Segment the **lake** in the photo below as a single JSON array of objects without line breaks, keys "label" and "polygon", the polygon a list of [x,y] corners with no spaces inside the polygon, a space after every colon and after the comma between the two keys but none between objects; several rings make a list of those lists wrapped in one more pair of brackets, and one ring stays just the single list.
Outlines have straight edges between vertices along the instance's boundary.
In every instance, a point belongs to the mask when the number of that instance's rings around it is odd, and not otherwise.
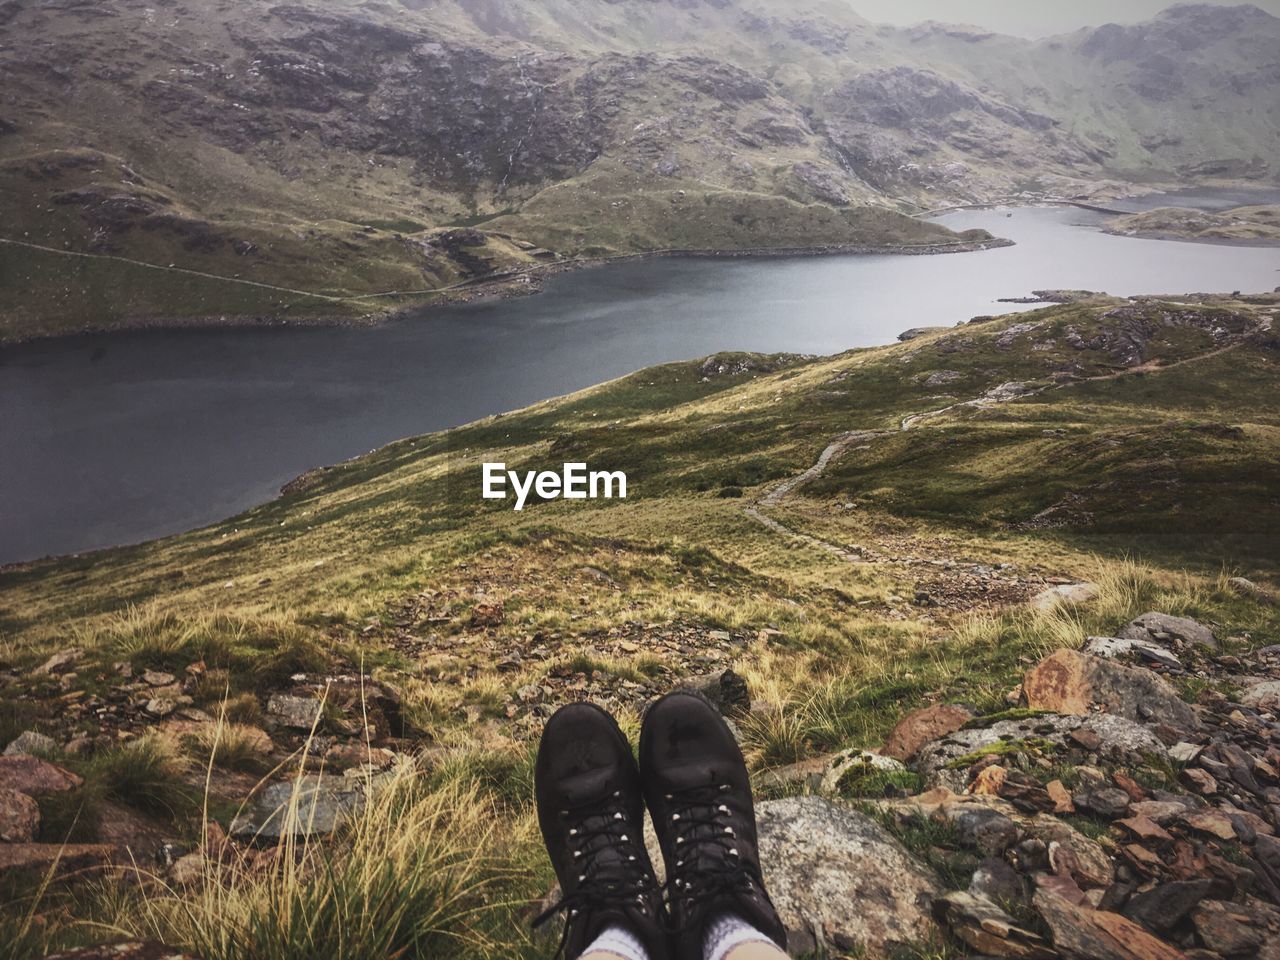
[{"label": "lake", "polygon": [[537,298],[431,309],[413,318],[372,328],[225,329],[134,332],[85,336],[0,348],[0,563],[145,540],[211,523],[273,497],[283,483],[310,468],[346,459],[395,439],[442,429],[579,389],[653,364],[726,350],[780,351],[821,354],[888,342],[908,327],[956,324],[977,315],[1020,309],[995,301],[1047,288],[1082,288],[1116,294],[1269,291],[1280,285],[1280,250],[1111,237],[1098,231],[1102,216],[1071,208],[1020,208],[957,212],[940,219],[956,231],[980,226],[1017,242],[1017,246],[978,253],[937,256],[846,256],[769,259],[652,259],[553,277]]}]

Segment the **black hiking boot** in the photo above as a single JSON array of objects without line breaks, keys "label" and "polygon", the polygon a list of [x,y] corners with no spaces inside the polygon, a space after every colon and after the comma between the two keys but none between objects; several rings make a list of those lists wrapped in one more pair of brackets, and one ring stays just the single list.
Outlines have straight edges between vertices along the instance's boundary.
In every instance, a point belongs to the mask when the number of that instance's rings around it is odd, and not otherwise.
[{"label": "black hiking boot", "polygon": [[756,823],[748,774],[740,749],[720,713],[698,694],[676,691],[652,705],[644,718],[639,754],[646,799],[665,861],[667,905],[676,960],[701,960],[708,926],[729,913],[750,924],[785,950],[786,931],[763,886],[759,861]]},{"label": "black hiking boot", "polygon": [[662,911],[661,896],[643,840],[644,801],[638,772],[630,745],[612,717],[592,704],[578,703],[561,708],[546,722],[535,767],[536,799],[541,831],[562,890],[561,900],[533,921],[536,928],[559,912],[565,913],[565,927],[560,948],[567,960],[575,960],[609,926],[618,925],[639,938],[653,960],[662,960],[669,952]]}]

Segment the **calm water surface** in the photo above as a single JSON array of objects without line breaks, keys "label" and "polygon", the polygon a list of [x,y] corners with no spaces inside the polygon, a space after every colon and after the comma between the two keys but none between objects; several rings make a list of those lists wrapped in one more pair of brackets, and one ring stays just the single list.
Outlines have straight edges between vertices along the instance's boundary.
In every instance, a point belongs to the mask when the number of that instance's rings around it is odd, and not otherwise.
[{"label": "calm water surface", "polygon": [[1097,231],[1098,216],[1066,207],[960,212],[942,219],[956,230],[980,226],[1017,241],[1018,246],[980,253],[926,257],[865,256],[735,260],[654,260],[568,274],[551,280],[544,295],[523,300],[437,309],[413,319],[368,329],[154,331],[73,338],[0,350],[0,563],[133,542],[208,524],[274,496],[281,484],[311,467],[336,462],[401,437],[437,430],[569,392],[652,364],[725,350],[785,351],[823,354],[890,341],[906,327],[955,324],[976,315],[1014,309],[994,301],[1044,288],[1086,288],[1120,295],[1198,291],[1269,291],[1280,285],[1280,250],[1161,242],[1107,236]]}]

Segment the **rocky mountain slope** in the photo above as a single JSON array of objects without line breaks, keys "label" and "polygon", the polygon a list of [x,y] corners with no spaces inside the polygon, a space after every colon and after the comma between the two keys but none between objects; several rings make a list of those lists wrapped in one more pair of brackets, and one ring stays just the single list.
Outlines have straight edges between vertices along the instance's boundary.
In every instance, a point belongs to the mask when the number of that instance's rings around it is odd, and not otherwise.
[{"label": "rocky mountain slope", "polygon": [[[1255,8],[1179,7],[1144,25],[1100,28],[1036,43],[933,24],[907,30],[876,27],[838,2],[541,0],[517,7],[480,0],[393,3],[238,0],[213,4],[4,0],[0,5],[0,195],[7,219],[0,252],[7,336],[179,318],[366,316],[424,299],[402,295],[537,267],[544,260],[650,250],[956,244],[946,229],[901,216],[922,207],[1016,195],[1076,195],[1216,177],[1270,179],[1280,113],[1270,93],[1279,74],[1280,22]],[[67,257],[67,252],[119,257],[114,261]]]},{"label": "rocky mountain slope", "polygon": [[[631,731],[646,700],[676,685],[698,685],[734,717],[754,770],[772,862],[788,862],[800,830],[820,853],[770,877],[802,950],[817,943],[864,955],[1227,958],[1276,947],[1275,764],[1277,454],[1275,297],[1183,297],[1174,300],[1093,298],[922,333],[907,342],[830,357],[724,355],[659,368],[451,432],[402,441],[360,459],[299,478],[281,499],[211,528],[156,543],[0,570],[0,738],[10,750],[0,811],[0,922],[23,957],[116,934],[164,941],[205,958],[309,955],[284,915],[312,917],[309,934],[408,956],[448,955],[548,956],[555,947],[524,932],[551,883],[530,811],[531,752],[542,723],[559,704],[587,697],[616,711]],[[531,503],[522,513],[479,497],[482,462],[549,469],[568,459],[629,473],[628,500]],[[853,917],[828,911],[831,888],[867,905]],[[130,885],[81,882],[123,863]],[[32,875],[71,874],[34,898]]]}]

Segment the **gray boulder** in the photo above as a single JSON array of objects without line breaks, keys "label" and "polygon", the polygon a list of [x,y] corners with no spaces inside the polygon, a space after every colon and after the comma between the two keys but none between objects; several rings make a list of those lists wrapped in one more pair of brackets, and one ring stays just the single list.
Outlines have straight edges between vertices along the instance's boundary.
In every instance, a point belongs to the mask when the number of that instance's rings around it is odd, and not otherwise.
[{"label": "gray boulder", "polygon": [[2,756],[32,755],[49,755],[57,751],[58,745],[53,738],[35,731],[28,730],[21,734],[6,746]]},{"label": "gray boulder", "polygon": [[847,807],[814,796],[763,802],[757,808],[760,832],[760,854],[765,883],[788,931],[790,951],[794,957],[821,951],[885,955],[897,945],[917,944],[937,932],[930,913],[933,901],[941,892],[938,880],[874,820]]},{"label": "gray boulder", "polygon": [[1098,586],[1090,582],[1079,582],[1058,585],[1046,588],[1033,596],[1030,601],[1030,605],[1037,610],[1046,612],[1062,604],[1082,604],[1093,600],[1098,595]]},{"label": "gray boulder", "polygon": [[274,694],[268,700],[266,712],[271,719],[282,726],[303,731],[310,731],[316,724],[323,707],[322,701],[312,698],[281,694]]},{"label": "gray boulder", "polygon": [[1084,652],[1092,655],[1109,659],[1136,659],[1145,663],[1160,665],[1179,671],[1183,668],[1181,661],[1170,652],[1168,648],[1159,644],[1143,640],[1114,637],[1088,637],[1083,648]]},{"label": "gray boulder", "polygon": [[1148,612],[1133,620],[1117,633],[1120,638],[1167,644],[1178,642],[1199,646],[1212,651],[1217,651],[1221,645],[1211,630],[1191,619],[1154,612]]},{"label": "gray boulder", "polygon": [[386,783],[387,773],[370,779],[317,774],[269,785],[257,796],[247,812],[233,821],[229,833],[237,839],[267,844],[276,843],[289,836],[300,837],[331,834],[346,819],[360,813],[364,808],[370,793]]}]

